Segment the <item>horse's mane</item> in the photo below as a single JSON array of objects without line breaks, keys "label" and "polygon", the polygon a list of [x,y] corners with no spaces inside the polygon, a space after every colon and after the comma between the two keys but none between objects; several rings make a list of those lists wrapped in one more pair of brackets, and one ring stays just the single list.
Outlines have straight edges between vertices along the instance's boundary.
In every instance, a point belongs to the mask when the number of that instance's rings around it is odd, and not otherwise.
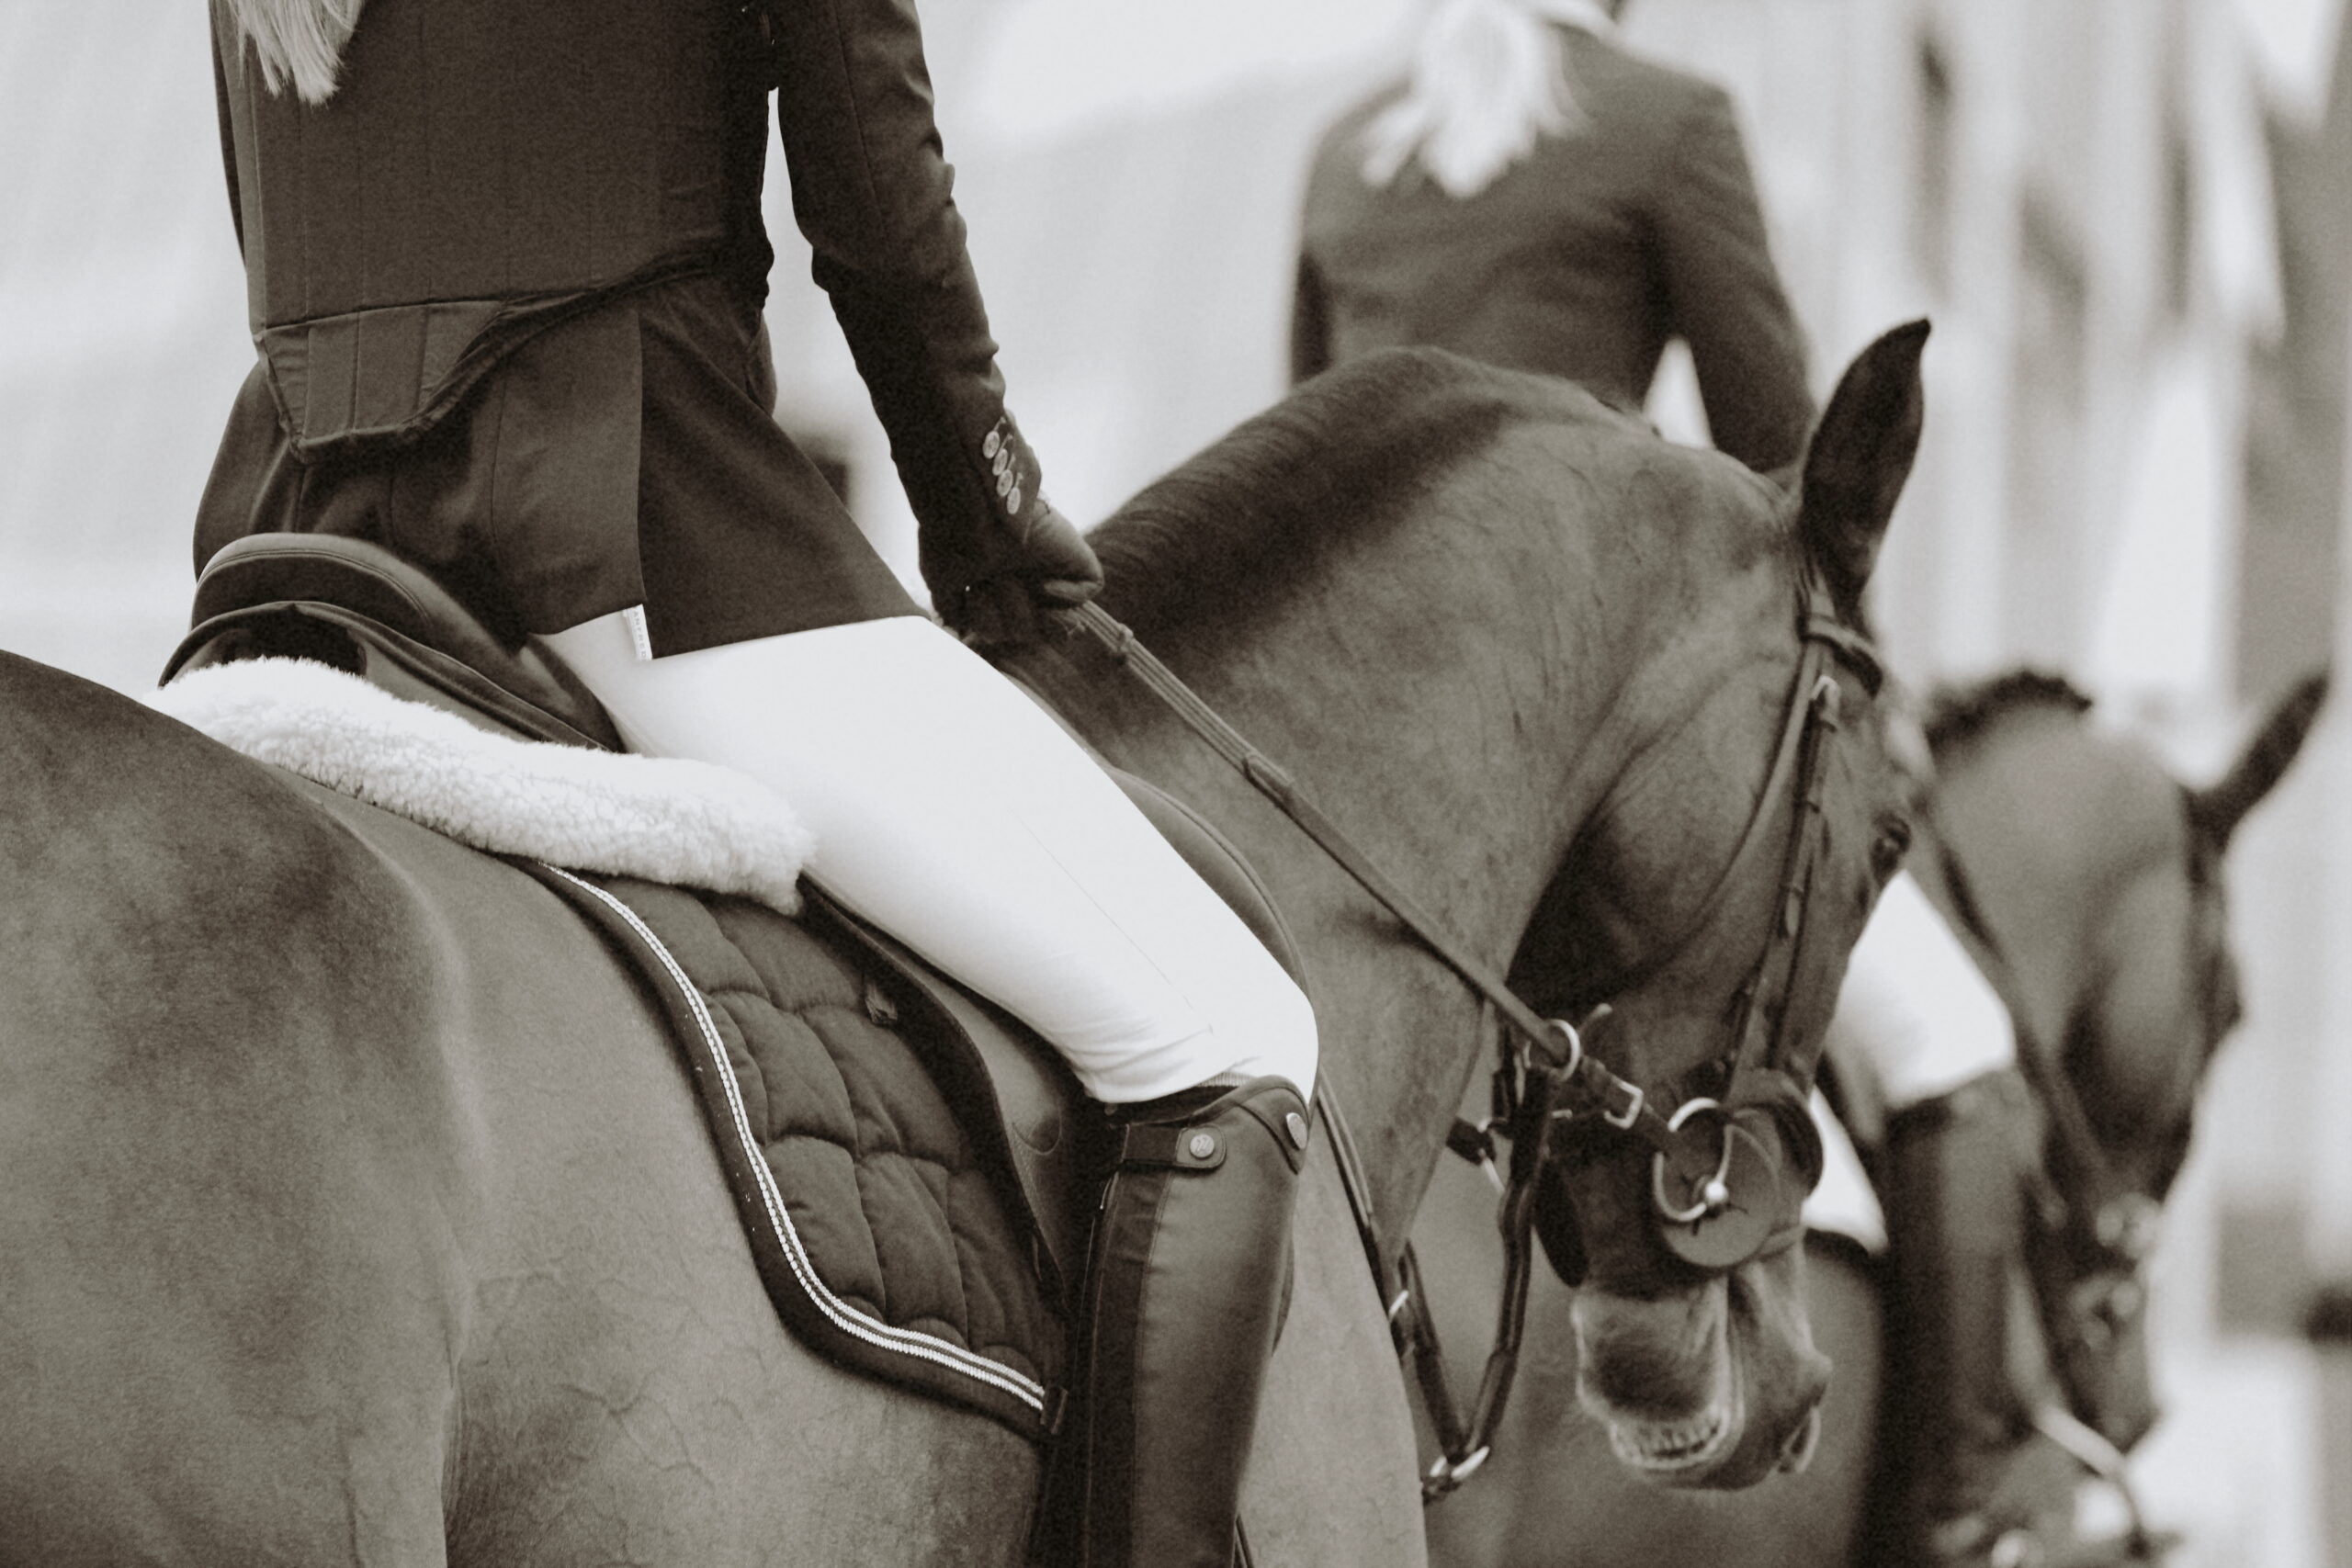
[{"label": "horse's mane", "polygon": [[1929,698],[1923,722],[1930,750],[1938,754],[1979,737],[2003,718],[2022,711],[2053,709],[2078,716],[2092,708],[2093,699],[2063,676],[2030,668],[2019,668],[1965,685],[1941,688]]},{"label": "horse's mane", "polygon": [[[1580,402],[1552,397],[1550,385],[1431,350],[1396,350],[1366,356],[1317,378],[1140,491],[1091,536],[1106,569],[1108,606],[1145,635],[1194,621],[1211,605],[1220,618],[1281,602],[1331,551],[1395,520],[1416,495],[1520,418],[1574,412]],[[1611,417],[1591,403],[1595,422]]]}]

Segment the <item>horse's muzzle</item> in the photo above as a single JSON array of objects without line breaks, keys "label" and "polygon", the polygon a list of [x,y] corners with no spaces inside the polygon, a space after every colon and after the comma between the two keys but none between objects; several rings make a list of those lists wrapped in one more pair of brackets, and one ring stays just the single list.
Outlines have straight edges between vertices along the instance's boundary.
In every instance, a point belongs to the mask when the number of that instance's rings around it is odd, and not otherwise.
[{"label": "horse's muzzle", "polygon": [[1687,1292],[1646,1299],[1620,1298],[1589,1291],[1580,1294],[1574,1313],[1579,1341],[1581,1402],[1610,1428],[1612,1449],[1630,1470],[1659,1485],[1715,1490],[1748,1487],[1778,1472],[1803,1469],[1818,1440],[1820,1403],[1826,1390],[1830,1363],[1814,1348],[1803,1317],[1802,1280],[1792,1249]]}]

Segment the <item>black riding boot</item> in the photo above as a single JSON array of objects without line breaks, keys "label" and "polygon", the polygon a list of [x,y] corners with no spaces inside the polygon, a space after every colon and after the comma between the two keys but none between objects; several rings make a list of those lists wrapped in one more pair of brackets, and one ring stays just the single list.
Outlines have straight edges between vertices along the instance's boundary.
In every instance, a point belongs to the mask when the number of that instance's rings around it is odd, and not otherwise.
[{"label": "black riding boot", "polygon": [[2030,1138],[2030,1100],[2014,1071],[2001,1070],[1973,1080],[1947,1096],[1899,1112],[1887,1125],[1884,1176],[1891,1262],[1885,1422],[1907,1550],[1922,1563],[1983,1563],[1993,1560],[2000,1536],[2017,1521],[1996,1500],[2015,1457],[2031,1435],[2029,1412],[2010,1376],[2008,1351],[2013,1294],[2019,1286],[2024,1223],[2021,1154]]},{"label": "black riding boot", "polygon": [[[2031,1095],[2015,1070],[2000,1070],[1972,1081],[1948,1096],[1899,1113],[1887,1126],[1885,1181],[1892,1266],[1884,1419],[1905,1562],[1939,1568],[2107,1568],[2159,1562],[2160,1541],[2134,1531],[2094,1539],[2076,1533],[2075,1502],[2101,1468],[2082,1454],[2098,1437],[2085,1431],[2070,1445],[2037,1428],[2033,1410],[2064,1410],[2064,1396],[2050,1371],[2024,1271],[2029,1179],[2039,1169],[2040,1121]],[[2018,1335],[2030,1348],[2012,1357]]]},{"label": "black riding boot", "polygon": [[1097,1213],[1088,1298],[1091,1344],[1080,1562],[1086,1568],[1227,1568],[1233,1557],[1238,1497],[1288,1276],[1292,1207],[1307,1137],[1306,1108],[1295,1087],[1267,1077],[1225,1090],[1214,1087],[1119,1111],[1113,1145],[1116,1157]]}]

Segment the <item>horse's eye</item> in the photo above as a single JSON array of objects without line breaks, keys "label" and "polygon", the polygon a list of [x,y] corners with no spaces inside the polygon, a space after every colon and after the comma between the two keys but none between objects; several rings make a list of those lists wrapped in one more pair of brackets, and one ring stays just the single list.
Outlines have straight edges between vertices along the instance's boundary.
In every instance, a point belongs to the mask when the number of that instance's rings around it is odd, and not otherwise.
[{"label": "horse's eye", "polygon": [[1896,818],[1883,826],[1872,847],[1872,865],[1877,877],[1883,882],[1893,876],[1902,863],[1912,842],[1912,829],[1907,822]]}]

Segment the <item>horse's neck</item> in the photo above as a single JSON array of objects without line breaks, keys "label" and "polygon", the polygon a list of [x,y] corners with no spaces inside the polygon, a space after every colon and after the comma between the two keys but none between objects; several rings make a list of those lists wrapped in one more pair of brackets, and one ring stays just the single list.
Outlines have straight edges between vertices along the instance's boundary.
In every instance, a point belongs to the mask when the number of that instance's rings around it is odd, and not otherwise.
[{"label": "horse's neck", "polygon": [[[1295,777],[1302,790],[1403,889],[1498,973],[1504,968],[1569,839],[1608,780],[1591,741],[1623,672],[1546,667],[1561,642],[1531,625],[1383,626],[1363,607],[1329,599],[1282,625],[1213,649],[1171,637],[1162,652],[1220,713]],[[1115,761],[1166,786],[1215,818],[1271,884],[1305,952],[1322,1037],[1326,1084],[1343,1099],[1372,1176],[1379,1220],[1400,1232],[1425,1185],[1482,1046],[1479,1002],[1465,984],[1392,921],[1334,863],[1166,708],[1109,660],[1085,654],[1034,664],[1029,671],[1080,728]],[[1449,657],[1404,675],[1368,680],[1365,670],[1395,667],[1374,651],[1432,635],[1446,639]],[[1623,642],[1596,627],[1589,647]]]},{"label": "horse's neck", "polygon": [[2021,1031],[2049,1058],[2063,1050],[2071,1022],[2089,1001],[2101,977],[2101,937],[2123,886],[2163,859],[2163,819],[2175,798],[2161,780],[2143,780],[2069,715],[2023,723],[2023,734],[1988,739],[1982,752],[1945,780],[1939,793],[1939,820],[2002,955]]}]

